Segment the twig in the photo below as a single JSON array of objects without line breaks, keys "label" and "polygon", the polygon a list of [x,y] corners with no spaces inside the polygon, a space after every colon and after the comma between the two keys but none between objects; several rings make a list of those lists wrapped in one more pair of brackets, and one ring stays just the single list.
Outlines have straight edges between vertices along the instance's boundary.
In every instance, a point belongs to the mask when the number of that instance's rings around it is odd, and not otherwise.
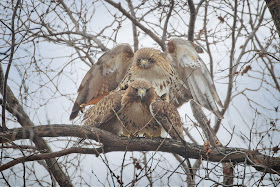
[{"label": "twig", "polygon": [[190,17],[188,31],[188,40],[193,42],[194,40],[194,30],[195,26],[196,14],[195,6],[194,5],[193,0],[188,0],[188,4],[190,9]]},{"label": "twig", "polygon": [[138,21],[124,9],[121,5],[121,3],[117,3],[110,0],[104,0],[108,3],[117,9],[121,12],[137,26],[142,30],[148,35],[161,46],[162,50],[165,51],[166,47],[164,42],[150,30],[143,25]]}]

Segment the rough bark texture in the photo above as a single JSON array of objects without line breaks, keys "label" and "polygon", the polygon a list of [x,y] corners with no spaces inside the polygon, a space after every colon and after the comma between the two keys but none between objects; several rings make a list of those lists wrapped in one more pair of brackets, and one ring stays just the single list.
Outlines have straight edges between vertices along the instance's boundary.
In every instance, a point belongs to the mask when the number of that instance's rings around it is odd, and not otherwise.
[{"label": "rough bark texture", "polygon": [[[179,155],[185,158],[201,159],[213,162],[218,162],[245,163],[252,166],[257,170],[269,173],[274,173],[279,174],[280,170],[280,158],[268,156],[260,153],[256,150],[252,151],[246,149],[230,147],[209,147],[206,151],[205,146],[188,143],[184,144],[181,142],[171,139],[155,138],[150,139],[148,138],[133,138],[119,137],[100,129],[85,126],[69,125],[56,125],[44,125],[25,128],[17,128],[0,133],[0,143],[23,139],[31,139],[45,137],[69,137],[67,136],[92,139],[103,144],[102,151],[101,153],[99,149],[94,149],[91,151],[75,151],[77,152],[87,154],[87,153],[94,154],[105,153],[115,151],[158,151],[178,154]],[[64,154],[49,154],[51,158],[58,156],[62,156]],[[68,154],[75,152],[72,150],[68,152],[64,150]],[[3,164],[0,169],[1,170],[5,169]],[[42,159],[47,158],[44,155]]]},{"label": "rough bark texture", "polygon": [[280,36],[280,0],[265,0],[266,3],[268,8],[269,8],[271,14],[275,24],[276,28],[278,32],[279,38]]}]

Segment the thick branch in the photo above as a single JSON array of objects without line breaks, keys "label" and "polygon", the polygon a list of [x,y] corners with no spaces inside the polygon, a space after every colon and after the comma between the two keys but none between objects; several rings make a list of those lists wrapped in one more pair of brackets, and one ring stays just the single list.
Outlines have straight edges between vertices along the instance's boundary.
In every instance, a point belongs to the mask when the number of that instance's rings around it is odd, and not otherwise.
[{"label": "thick branch", "polygon": [[265,0],[266,3],[268,8],[269,8],[271,14],[275,24],[276,28],[278,32],[279,38],[280,36],[280,0]]},{"label": "thick branch", "polygon": [[[211,148],[206,152],[204,150],[204,146],[188,143],[184,144],[181,142],[171,139],[153,138],[155,139],[141,138],[128,138],[115,136],[108,132],[93,127],[72,125],[46,125],[42,126],[38,126],[26,128],[17,128],[0,133],[0,143],[23,139],[33,139],[36,137],[69,137],[67,136],[92,139],[102,143],[104,147],[102,148],[104,153],[115,151],[159,151],[177,154],[185,158],[202,159],[212,162],[221,162],[244,163],[251,165],[256,169],[260,171],[279,174],[280,170],[280,158],[276,157],[272,157],[262,154],[257,151],[252,151],[240,148],[231,148],[227,147]],[[68,154],[76,151],[82,153],[84,152],[80,150],[72,149],[69,151],[65,150],[64,154]],[[48,154],[54,157],[57,155],[62,156],[63,154]],[[92,154],[98,154],[94,148],[95,152],[92,149]]]}]

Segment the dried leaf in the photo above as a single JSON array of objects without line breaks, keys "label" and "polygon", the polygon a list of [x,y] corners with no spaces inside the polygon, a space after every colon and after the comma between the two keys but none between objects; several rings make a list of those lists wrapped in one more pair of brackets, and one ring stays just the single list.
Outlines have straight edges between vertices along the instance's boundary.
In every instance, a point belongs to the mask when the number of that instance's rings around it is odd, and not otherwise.
[{"label": "dried leaf", "polygon": [[252,69],[253,68],[249,65],[247,65],[243,71],[242,70],[241,75],[243,75],[247,73],[248,71]]},{"label": "dried leaf", "polygon": [[272,150],[275,154],[276,153],[280,150],[278,146],[276,146],[272,148]]},{"label": "dried leaf", "polygon": [[204,31],[205,30],[201,29],[198,34],[198,39],[201,39],[201,35],[202,35]]},{"label": "dried leaf", "polygon": [[225,22],[224,18],[220,16],[218,16],[218,18],[223,24]]},{"label": "dried leaf", "polygon": [[204,144],[204,152],[205,152],[207,156],[209,156],[211,152],[210,146],[210,142],[208,141],[207,140]]}]

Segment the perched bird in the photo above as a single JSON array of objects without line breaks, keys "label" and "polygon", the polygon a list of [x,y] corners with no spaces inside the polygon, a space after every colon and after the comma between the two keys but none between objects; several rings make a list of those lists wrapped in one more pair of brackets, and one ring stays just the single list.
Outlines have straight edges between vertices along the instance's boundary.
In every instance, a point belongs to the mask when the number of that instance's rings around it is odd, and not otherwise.
[{"label": "perched bird", "polygon": [[178,98],[185,93],[182,92],[186,86],[180,78],[178,74],[170,62],[167,55],[158,50],[150,48],[142,48],[137,51],[134,56],[131,68],[128,71],[116,90],[120,90],[124,85],[128,85],[132,82],[136,80],[142,80],[150,82],[154,88],[157,94],[161,96],[161,95],[166,94],[167,101],[175,105],[179,105]]},{"label": "perched bird", "polygon": [[159,137],[165,131],[173,138],[179,140],[183,140],[183,124],[176,108],[159,97],[150,83],[145,81],[135,81],[130,83],[126,90],[114,91],[87,110],[84,116],[84,124],[100,128],[109,131],[116,135],[133,136]]},{"label": "perched bird", "polygon": [[[80,108],[84,105],[98,102],[103,97],[113,90],[120,91],[125,85],[129,85],[131,82],[139,80],[148,81],[154,88],[158,96],[166,95],[166,101],[178,107],[184,103],[192,99],[197,103],[214,113],[218,118],[223,118],[218,108],[217,104],[223,107],[216,90],[211,76],[205,64],[198,56],[198,48],[191,42],[179,38],[175,38],[168,41],[168,49],[165,53],[157,49],[147,48],[140,49],[134,54],[130,46],[126,45],[121,45],[105,53],[89,71],[81,84],[78,97],[74,105],[70,119],[74,119],[77,115]],[[106,66],[107,75],[99,66]],[[110,78],[110,81],[105,80]]]},{"label": "perched bird", "polygon": [[134,54],[131,48],[128,44],[122,44],[117,46],[111,50],[103,54],[93,66],[92,66],[83,79],[78,89],[78,95],[75,102],[70,116],[70,120],[76,118],[81,108],[86,105],[95,104],[101,99],[105,96],[109,94],[109,92],[115,89],[119,84],[125,75],[131,65]]}]

